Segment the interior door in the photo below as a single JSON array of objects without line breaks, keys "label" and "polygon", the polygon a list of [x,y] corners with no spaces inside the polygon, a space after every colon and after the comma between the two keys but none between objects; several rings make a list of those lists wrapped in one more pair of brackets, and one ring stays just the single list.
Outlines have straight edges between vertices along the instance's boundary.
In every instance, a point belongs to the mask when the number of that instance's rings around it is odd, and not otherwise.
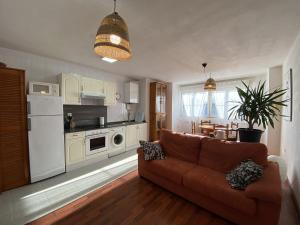
[{"label": "interior door", "polygon": [[4,191],[24,185],[28,183],[29,179],[28,151],[27,132],[26,98],[25,91],[25,71],[16,69],[6,68],[0,68],[0,82],[1,86],[0,91],[0,103],[1,107],[0,114],[0,190]]}]

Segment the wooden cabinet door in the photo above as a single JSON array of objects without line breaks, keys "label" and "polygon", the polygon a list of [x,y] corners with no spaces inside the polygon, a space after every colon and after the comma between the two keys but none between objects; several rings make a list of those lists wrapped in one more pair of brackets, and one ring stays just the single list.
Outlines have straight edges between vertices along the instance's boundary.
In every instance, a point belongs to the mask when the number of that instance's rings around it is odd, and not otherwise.
[{"label": "wooden cabinet door", "polygon": [[136,125],[131,125],[126,127],[126,148],[128,148],[128,150],[133,149],[131,148],[137,147],[139,143],[138,142],[138,126]]},{"label": "wooden cabinet door", "polygon": [[144,124],[139,124],[138,127],[138,142],[141,140],[147,141],[148,140],[147,127],[147,123],[142,123]]},{"label": "wooden cabinet door", "polygon": [[150,82],[150,112],[149,135],[150,141],[152,141],[159,140],[160,136],[160,130],[164,128],[166,128],[166,119],[167,115],[166,112],[167,90],[167,85],[163,83],[156,82],[152,82],[151,84]]},{"label": "wooden cabinet door", "polygon": [[104,92],[106,97],[105,98],[104,104],[107,106],[113,105],[116,104],[116,84],[112,82],[104,82]]},{"label": "wooden cabinet door", "polygon": [[0,68],[0,143],[0,175],[1,179],[0,190],[4,191],[27,184],[29,181],[29,169],[28,150],[27,127],[26,97],[25,90],[25,71],[7,68]]},{"label": "wooden cabinet door", "polygon": [[83,138],[74,138],[70,139],[66,139],[66,164],[68,165],[72,164],[77,163],[84,160],[85,158],[85,139]]},{"label": "wooden cabinet door", "polygon": [[81,82],[82,87],[82,91],[86,91],[98,93],[104,93],[103,81],[90,78],[84,77],[82,77]]},{"label": "wooden cabinet door", "polygon": [[160,113],[161,113],[165,114],[166,112],[166,102],[167,90],[167,86],[162,84],[161,87],[160,103]]},{"label": "wooden cabinet door", "polygon": [[81,81],[80,76],[71,74],[63,74],[62,77],[62,95],[64,100],[64,104],[70,104],[77,105],[81,104],[81,100],[80,96],[81,92]]}]

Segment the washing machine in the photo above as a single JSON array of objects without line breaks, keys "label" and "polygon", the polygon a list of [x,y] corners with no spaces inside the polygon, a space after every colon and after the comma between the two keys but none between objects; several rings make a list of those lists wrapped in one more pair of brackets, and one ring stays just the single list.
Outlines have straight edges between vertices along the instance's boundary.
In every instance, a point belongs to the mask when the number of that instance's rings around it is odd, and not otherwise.
[{"label": "washing machine", "polygon": [[124,126],[120,127],[109,128],[109,157],[111,157],[122,153],[125,152],[125,142],[126,138],[125,137],[126,131],[126,127]]}]

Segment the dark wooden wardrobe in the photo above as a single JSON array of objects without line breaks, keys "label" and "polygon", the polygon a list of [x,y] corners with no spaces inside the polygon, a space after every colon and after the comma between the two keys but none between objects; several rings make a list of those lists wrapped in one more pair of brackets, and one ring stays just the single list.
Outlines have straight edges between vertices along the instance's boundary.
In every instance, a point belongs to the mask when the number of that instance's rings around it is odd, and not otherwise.
[{"label": "dark wooden wardrobe", "polygon": [[29,181],[29,159],[28,150],[27,127],[27,120],[25,80],[25,71],[23,70],[8,68],[4,67],[0,67],[0,192],[1,192],[27,184]]}]

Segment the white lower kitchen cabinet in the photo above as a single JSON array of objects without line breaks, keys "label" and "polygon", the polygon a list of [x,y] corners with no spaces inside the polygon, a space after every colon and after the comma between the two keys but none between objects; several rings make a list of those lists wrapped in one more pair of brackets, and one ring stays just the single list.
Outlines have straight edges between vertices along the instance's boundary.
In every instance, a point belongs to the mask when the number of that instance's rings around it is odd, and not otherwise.
[{"label": "white lower kitchen cabinet", "polygon": [[66,166],[78,163],[84,160],[85,160],[85,136],[84,132],[77,132],[79,133],[74,133],[66,134],[65,142],[66,160]]},{"label": "white lower kitchen cabinet", "polygon": [[130,125],[126,127],[126,151],[131,150],[135,148],[139,147],[139,141],[142,140],[148,140],[147,136],[147,123],[141,123],[143,124],[138,124]]},{"label": "white lower kitchen cabinet", "polygon": [[148,128],[147,123],[141,123],[143,124],[138,124],[138,139],[141,140],[148,141]]}]

